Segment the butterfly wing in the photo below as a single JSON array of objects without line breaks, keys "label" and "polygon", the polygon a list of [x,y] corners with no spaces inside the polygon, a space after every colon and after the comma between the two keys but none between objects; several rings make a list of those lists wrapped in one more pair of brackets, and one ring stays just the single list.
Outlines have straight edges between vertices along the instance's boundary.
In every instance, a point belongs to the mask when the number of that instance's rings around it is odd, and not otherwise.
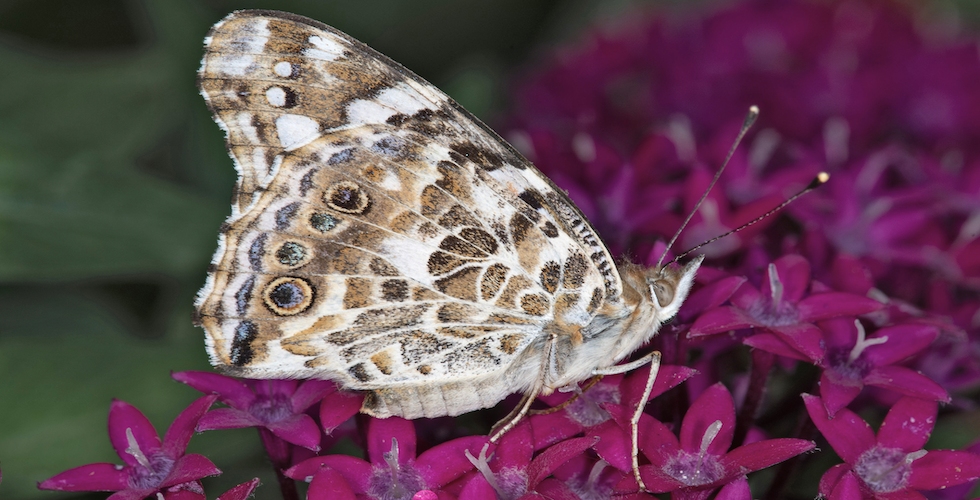
[{"label": "butterfly wing", "polygon": [[[265,11],[240,11],[217,23],[208,36],[198,82],[217,123],[226,131],[228,147],[239,174],[231,216],[223,226],[209,276],[196,304],[198,321],[206,330],[211,363],[231,373],[254,378],[330,378],[351,389],[385,392],[389,409],[374,412],[409,416],[456,414],[495,404],[508,393],[529,388],[540,375],[543,347],[557,322],[570,335],[589,323],[604,303],[619,301],[621,284],[612,259],[584,217],[568,198],[508,144],[446,95],[405,68],[333,28],[297,15]],[[406,400],[440,391],[444,405],[419,409]]]}]

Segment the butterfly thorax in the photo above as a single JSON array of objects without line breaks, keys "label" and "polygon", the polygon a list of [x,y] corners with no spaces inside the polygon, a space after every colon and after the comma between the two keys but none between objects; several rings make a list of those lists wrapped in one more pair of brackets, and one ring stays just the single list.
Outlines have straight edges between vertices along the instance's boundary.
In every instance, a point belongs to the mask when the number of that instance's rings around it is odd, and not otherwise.
[{"label": "butterfly thorax", "polygon": [[569,353],[566,360],[562,363],[565,352],[561,338],[557,342],[557,363],[553,368],[552,375],[560,375],[552,379],[548,388],[553,389],[588,378],[595,369],[614,365],[628,356],[651,339],[663,324],[675,316],[691,287],[703,257],[699,257],[683,267],[648,267],[627,262],[618,265],[623,284],[622,300],[605,304],[587,327],[581,329],[582,343]]}]

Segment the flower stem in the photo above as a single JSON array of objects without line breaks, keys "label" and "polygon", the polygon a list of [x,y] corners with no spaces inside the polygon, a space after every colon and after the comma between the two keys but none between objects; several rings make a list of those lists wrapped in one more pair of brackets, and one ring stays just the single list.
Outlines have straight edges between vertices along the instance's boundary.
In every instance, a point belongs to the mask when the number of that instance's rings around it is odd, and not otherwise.
[{"label": "flower stem", "polygon": [[284,475],[284,470],[288,469],[291,465],[291,444],[277,437],[270,431],[263,427],[258,428],[263,443],[274,469],[280,486],[283,500],[299,500],[297,488],[294,480]]},{"label": "flower stem", "polygon": [[766,388],[766,382],[776,357],[771,353],[758,349],[753,349],[751,353],[752,359],[752,368],[748,387],[743,405],[736,420],[736,426],[733,439],[733,447],[741,446],[744,442],[748,432],[754,422]]}]

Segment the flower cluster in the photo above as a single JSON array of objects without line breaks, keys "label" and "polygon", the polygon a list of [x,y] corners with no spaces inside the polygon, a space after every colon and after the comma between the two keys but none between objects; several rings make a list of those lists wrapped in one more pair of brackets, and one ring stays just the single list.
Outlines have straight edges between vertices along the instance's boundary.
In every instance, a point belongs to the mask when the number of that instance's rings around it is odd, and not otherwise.
[{"label": "flower cluster", "polygon": [[[162,441],[142,414],[126,403],[113,402],[109,416],[109,436],[124,465],[94,464],[72,469],[40,483],[43,489],[115,491],[111,499],[205,499],[202,478],[221,472],[206,457],[184,453],[192,432],[256,426],[287,500],[301,497],[297,482],[307,482],[306,498],[383,499],[653,498],[652,493],[683,499],[823,496],[835,499],[962,498],[975,488],[980,471],[980,425],[959,429],[958,451],[931,449],[927,440],[946,421],[976,410],[980,381],[980,66],[976,40],[956,32],[954,22],[898,0],[752,0],[697,17],[656,13],[598,33],[529,76],[517,91],[519,105],[506,122],[505,135],[580,206],[613,252],[653,266],[665,250],[662,239],[676,233],[723,161],[750,105],[761,107],[762,116],[672,250],[685,249],[759,217],[827,170],[832,180],[780,212],[704,248],[708,257],[682,310],[651,344],[665,360],[639,424],[638,455],[642,492],[632,470],[631,418],[642,398],[650,368],[605,378],[587,389],[542,396],[538,405],[561,409],[529,415],[494,444],[486,436],[494,416],[463,421],[355,418],[363,398],[322,381],[239,380],[204,372],[176,372],[174,378],[206,394],[179,415]],[[763,491],[749,491],[748,473],[781,463]],[[333,445],[345,435],[364,448],[364,458],[332,453]],[[245,498],[258,484],[252,480],[222,495],[222,499]],[[803,467],[822,472],[819,483],[796,480]],[[826,458],[832,449],[843,462],[832,467]],[[881,422],[876,433],[866,421]]]}]

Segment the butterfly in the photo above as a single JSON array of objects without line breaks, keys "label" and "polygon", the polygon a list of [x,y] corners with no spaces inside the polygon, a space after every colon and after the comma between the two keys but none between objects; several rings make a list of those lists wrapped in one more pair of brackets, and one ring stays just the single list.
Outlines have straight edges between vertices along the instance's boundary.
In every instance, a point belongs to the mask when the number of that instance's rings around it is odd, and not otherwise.
[{"label": "butterfly", "polygon": [[227,146],[238,173],[231,214],[220,230],[219,245],[196,303],[196,322],[205,329],[211,363],[226,373],[249,378],[311,378],[335,380],[344,389],[366,393],[362,411],[376,417],[439,417],[494,406],[512,392],[526,395],[501,433],[521,417],[535,397],[604,373],[620,373],[637,364],[617,365],[651,338],[677,312],[692,287],[700,257],[683,266],[648,267],[615,261],[583,214],[568,197],[507,142],[445,94],[404,67],[334,28],[298,15],[268,11],[237,11],[215,25],[205,40],[206,50],[199,73],[199,87],[217,123],[227,133]]}]

